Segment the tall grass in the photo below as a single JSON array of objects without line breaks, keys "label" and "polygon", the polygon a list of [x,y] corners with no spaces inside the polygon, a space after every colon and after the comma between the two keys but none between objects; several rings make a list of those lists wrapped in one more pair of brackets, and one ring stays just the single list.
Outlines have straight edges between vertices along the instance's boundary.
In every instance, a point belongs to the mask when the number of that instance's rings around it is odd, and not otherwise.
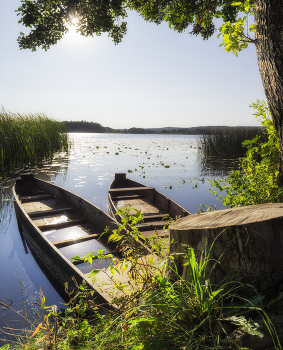
[{"label": "tall grass", "polygon": [[220,159],[237,159],[244,156],[246,152],[246,148],[242,146],[242,142],[246,140],[251,140],[258,135],[262,135],[262,139],[267,136],[263,134],[264,128],[260,127],[244,127],[240,126],[238,127],[215,127],[214,129],[208,130],[208,133],[204,135],[199,135],[198,140],[199,156],[204,159],[207,159],[213,157]]},{"label": "tall grass", "polygon": [[[64,314],[56,312],[55,307],[45,307],[45,297],[40,292],[42,311],[43,315],[37,326],[29,324],[23,333],[18,336],[13,344],[13,349],[30,350],[48,349],[113,350],[204,350],[245,349],[237,345],[234,336],[234,331],[244,329],[245,334],[252,336],[253,342],[261,342],[265,334],[269,334],[269,345],[273,345],[275,349],[283,350],[275,329],[261,304],[261,298],[255,293],[255,297],[250,300],[237,295],[239,284],[231,283],[231,279],[227,279],[216,285],[209,281],[214,268],[219,262],[211,260],[210,256],[215,242],[207,248],[200,257],[196,257],[191,247],[184,245],[184,260],[191,280],[185,280],[179,275],[178,270],[172,261],[174,256],[162,255],[165,260],[161,260],[158,265],[160,267],[169,262],[170,274],[162,273],[150,275],[146,281],[146,289],[139,293],[134,292],[125,296],[119,310],[105,313],[93,302],[92,291],[87,289],[86,284],[79,285],[76,293],[65,288],[70,298],[69,306]],[[135,265],[132,272],[136,283],[140,282],[140,268],[144,268],[145,273],[149,273],[148,264],[141,263],[139,268]],[[265,330],[251,318],[263,320]],[[117,230],[112,239],[118,239],[122,231]],[[118,276],[117,282],[121,282],[119,288],[127,287]],[[131,219],[125,218],[127,223],[134,225]],[[157,252],[158,241],[152,249]],[[7,350],[12,348],[5,347],[0,349]],[[89,317],[91,309],[93,318]],[[140,217],[138,210],[136,218]],[[119,266],[124,266],[121,260]]]},{"label": "tall grass", "polygon": [[66,130],[64,124],[50,119],[45,114],[27,114],[13,113],[6,111],[2,108],[0,112],[0,175],[3,176],[17,168],[30,165],[33,166],[44,160],[52,159],[55,153],[62,150],[67,150],[68,146]]},{"label": "tall grass", "polygon": [[[5,347],[0,348],[4,350],[76,349],[85,350],[153,350],[204,350],[245,349],[236,344],[233,334],[236,329],[244,329],[245,333],[254,337],[253,341],[259,343],[264,336],[263,331],[269,333],[269,345],[273,344],[275,349],[283,350],[275,329],[260,303],[260,298],[256,297],[253,302],[236,296],[236,287],[230,287],[228,282],[217,285],[212,285],[207,274],[208,255],[198,262],[191,247],[186,247],[186,258],[190,273],[191,281],[185,281],[178,274],[177,269],[173,269],[171,279],[167,276],[155,276],[150,287],[146,292],[129,307],[123,307],[118,311],[101,314],[92,299],[91,292],[82,285],[78,294],[70,293],[69,307],[65,310],[65,314],[58,313],[55,307],[45,307],[45,297],[41,294],[41,304],[43,315],[38,321],[38,325],[29,323],[28,327],[19,335],[15,336],[16,340]],[[255,317],[262,320],[267,331],[262,328],[250,318]],[[91,309],[94,318],[87,317],[86,311]]]}]

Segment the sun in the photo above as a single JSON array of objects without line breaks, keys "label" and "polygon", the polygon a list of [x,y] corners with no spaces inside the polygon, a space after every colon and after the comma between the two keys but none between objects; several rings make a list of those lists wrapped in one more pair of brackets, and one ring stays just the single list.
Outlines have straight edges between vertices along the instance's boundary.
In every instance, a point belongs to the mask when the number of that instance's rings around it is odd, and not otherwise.
[{"label": "sun", "polygon": [[84,36],[78,31],[80,22],[78,17],[74,16],[70,16],[69,19],[68,23],[66,23],[66,28],[67,26],[68,31],[64,37],[63,40],[67,45],[83,46],[90,44],[90,40]]},{"label": "sun", "polygon": [[78,22],[79,22],[77,17],[72,16],[71,15],[69,24],[67,26],[68,30],[67,37],[73,40],[80,40],[78,39],[82,37],[81,36],[77,31]]},{"label": "sun", "polygon": [[77,26],[78,22],[78,21],[77,17],[71,16],[71,22],[73,26]]}]

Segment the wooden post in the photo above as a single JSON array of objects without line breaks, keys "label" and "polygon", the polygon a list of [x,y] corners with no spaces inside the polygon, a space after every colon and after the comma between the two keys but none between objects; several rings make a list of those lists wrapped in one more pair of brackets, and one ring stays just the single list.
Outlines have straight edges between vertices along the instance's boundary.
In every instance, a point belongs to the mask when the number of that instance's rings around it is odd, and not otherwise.
[{"label": "wooden post", "polygon": [[204,250],[214,244],[210,258],[219,260],[213,276],[212,282],[216,283],[222,280],[227,274],[238,272],[236,280],[253,285],[257,291],[266,295],[282,289],[280,285],[283,281],[283,204],[279,203],[277,204],[266,204],[228,209],[206,213],[189,215],[176,221],[170,228],[170,242],[173,238],[176,242],[170,245],[170,253],[174,255],[174,259],[180,275],[185,279],[189,280],[188,267],[184,265],[184,255],[175,253],[185,253],[182,244],[188,245],[193,248],[197,259],[199,259]]}]

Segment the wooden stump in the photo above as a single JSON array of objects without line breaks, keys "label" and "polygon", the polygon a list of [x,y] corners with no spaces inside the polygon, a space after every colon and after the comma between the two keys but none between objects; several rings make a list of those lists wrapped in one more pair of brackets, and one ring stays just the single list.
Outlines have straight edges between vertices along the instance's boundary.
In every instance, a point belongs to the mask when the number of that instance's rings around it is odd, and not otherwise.
[{"label": "wooden stump", "polygon": [[175,253],[185,253],[182,244],[188,245],[194,249],[197,259],[199,259],[202,252],[214,242],[211,257],[213,259],[219,260],[212,282],[217,283],[221,281],[228,273],[239,272],[235,280],[255,286],[258,292],[268,295],[272,294],[281,290],[281,284],[283,280],[283,204],[266,204],[235,208],[206,213],[189,215],[176,221],[170,228],[170,241],[174,238],[175,242],[170,247],[170,253],[174,255],[175,263],[178,269],[179,274],[185,279],[189,280],[188,267],[184,265],[184,255]]}]

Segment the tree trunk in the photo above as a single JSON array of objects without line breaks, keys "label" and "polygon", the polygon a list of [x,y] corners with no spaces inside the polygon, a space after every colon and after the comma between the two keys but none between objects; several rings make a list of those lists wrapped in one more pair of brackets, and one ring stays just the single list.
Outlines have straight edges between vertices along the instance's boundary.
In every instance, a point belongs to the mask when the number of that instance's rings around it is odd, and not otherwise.
[{"label": "tree trunk", "polygon": [[[174,262],[180,276],[186,280],[190,280],[190,266],[185,264],[184,254],[185,250],[183,245],[193,247],[196,258],[199,262],[203,252],[213,245],[208,266],[208,273],[212,271],[210,278],[212,283],[218,283],[229,275],[233,275],[233,280],[246,284],[252,285],[257,291],[269,297],[277,294],[283,287],[283,208],[283,204],[275,203],[264,204],[228,209],[201,214],[194,214],[180,219],[170,226],[170,240],[174,242],[170,246],[170,252],[174,257]],[[245,288],[243,293],[254,295],[255,291],[251,288]]]},{"label": "tree trunk", "polygon": [[281,162],[280,163],[280,172],[278,180],[279,185],[283,187],[283,0],[255,0],[254,6],[255,14],[256,33],[255,34],[257,55],[259,68],[267,101],[270,109],[275,127],[279,133]]}]

